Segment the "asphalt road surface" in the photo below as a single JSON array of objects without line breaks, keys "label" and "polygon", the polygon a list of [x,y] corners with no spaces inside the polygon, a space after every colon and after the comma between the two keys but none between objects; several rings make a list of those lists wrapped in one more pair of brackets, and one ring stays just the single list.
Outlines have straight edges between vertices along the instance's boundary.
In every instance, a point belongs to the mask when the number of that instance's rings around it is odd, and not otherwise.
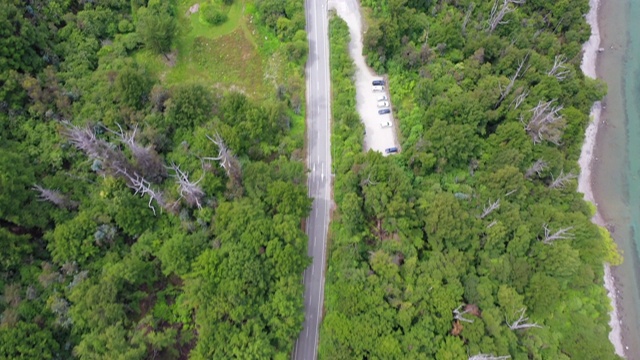
[{"label": "asphalt road surface", "polygon": [[329,221],[331,201],[330,106],[330,84],[327,6],[326,0],[305,0],[305,9],[309,47],[309,57],[306,67],[307,109],[306,107],[308,161],[309,173],[308,180],[309,196],[314,199],[311,212],[306,224],[306,229],[309,239],[308,254],[312,259],[312,263],[304,274],[305,295],[304,293],[305,319],[302,331],[295,345],[292,359],[301,360],[313,360],[317,358],[317,350],[324,296],[324,276],[327,232]]}]

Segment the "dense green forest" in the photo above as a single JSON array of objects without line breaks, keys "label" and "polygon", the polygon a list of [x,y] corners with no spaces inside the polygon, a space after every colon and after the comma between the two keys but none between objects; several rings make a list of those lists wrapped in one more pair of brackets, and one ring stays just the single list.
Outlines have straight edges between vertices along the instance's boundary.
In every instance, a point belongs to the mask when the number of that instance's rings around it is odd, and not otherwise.
[{"label": "dense green forest", "polygon": [[288,359],[303,320],[302,272],[309,262],[306,254],[307,238],[300,224],[310,210],[303,159],[304,123],[304,70],[307,48],[302,1],[289,0],[219,0],[198,1],[132,0],[0,0],[0,359]]},{"label": "dense green forest", "polygon": [[333,88],[335,199],[338,209],[332,222],[326,289],[325,316],[320,333],[320,359],[617,359],[608,338],[609,302],[603,286],[603,262],[618,263],[621,259],[608,233],[590,222],[593,210],[576,191],[577,162],[591,104],[606,94],[605,84],[584,77],[579,68],[582,44],[591,34],[583,16],[588,10],[588,1],[502,0],[362,0],[367,25],[363,40],[368,63],[380,73],[387,73],[402,150],[401,154],[385,157],[375,152],[362,153],[362,130],[355,107],[354,67],[346,49],[350,37],[346,23],[334,16],[330,21],[331,65]]}]

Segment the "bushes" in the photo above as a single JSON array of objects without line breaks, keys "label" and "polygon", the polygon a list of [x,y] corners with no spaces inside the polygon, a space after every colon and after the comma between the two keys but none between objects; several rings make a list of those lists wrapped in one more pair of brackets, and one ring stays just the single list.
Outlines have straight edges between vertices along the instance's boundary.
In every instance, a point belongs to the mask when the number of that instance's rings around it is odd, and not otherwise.
[{"label": "bushes", "polygon": [[355,68],[348,52],[348,44],[350,40],[348,25],[339,17],[332,17],[329,23],[330,49],[330,60],[332,87],[332,113],[333,119],[332,152],[334,169],[340,169],[342,162],[348,162],[349,155],[353,155],[362,152],[362,138],[364,129],[355,107],[356,92],[353,80]]},{"label": "bushes", "polygon": [[[558,188],[550,186],[559,175],[574,170],[590,105],[603,94],[600,84],[584,80],[571,60],[566,64],[570,74],[563,79],[549,74],[557,54],[572,58],[578,48],[583,20],[568,21],[558,33],[542,30],[538,38],[527,40],[514,34],[540,28],[540,19],[529,5],[516,8],[508,24],[502,24],[490,36],[478,14],[490,12],[490,3],[471,8],[446,2],[431,6],[431,21],[422,29],[415,27],[429,2],[410,1],[414,13],[395,1],[366,0],[364,13],[373,17],[363,41],[370,65],[388,69],[395,112],[405,139],[402,153],[388,158],[376,152],[362,153],[359,116],[354,110],[353,66],[345,49],[349,34],[343,20],[330,19],[331,61],[334,132],[332,139],[335,177],[334,196],[338,211],[333,216],[326,282],[326,314],[320,338],[319,359],[350,358],[465,359],[480,353],[517,358],[584,358],[617,359],[606,337],[608,300],[602,287],[602,262],[620,263],[620,258],[607,231],[590,223],[591,215],[571,180]],[[562,105],[563,138],[559,145],[548,142],[533,144],[525,126],[537,104],[553,99]],[[513,331],[511,325],[520,313],[541,328]],[[548,237],[561,229],[570,229],[571,234],[550,245]],[[529,170],[539,159],[545,163],[544,169]],[[527,70],[514,76],[521,61]],[[548,4],[562,13],[560,3]],[[579,8],[588,2],[583,0],[575,4]],[[458,315],[467,312],[461,323]]]},{"label": "bushes", "polygon": [[[216,2],[208,2],[203,4],[200,9],[200,19],[206,23],[215,26],[220,25],[227,21],[228,17],[226,12],[224,8]],[[229,0],[225,0],[225,4],[226,2]]]}]

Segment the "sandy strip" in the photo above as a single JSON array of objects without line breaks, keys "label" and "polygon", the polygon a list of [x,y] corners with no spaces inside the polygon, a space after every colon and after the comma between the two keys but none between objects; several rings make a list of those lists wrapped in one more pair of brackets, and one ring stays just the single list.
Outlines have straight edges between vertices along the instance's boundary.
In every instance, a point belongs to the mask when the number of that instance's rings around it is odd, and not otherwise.
[{"label": "sandy strip", "polygon": [[[584,199],[598,206],[594,199],[591,184],[591,166],[596,137],[600,122],[601,108],[600,102],[596,102],[593,106],[590,114],[591,122],[586,129],[585,140],[582,147],[579,162],[581,168],[581,172],[578,181],[578,191],[584,194]],[[581,69],[585,75],[593,78],[597,78],[596,69],[596,65],[598,50],[600,46],[600,38],[598,22],[598,12],[600,4],[600,0],[589,0],[590,10],[586,17],[587,21],[591,27],[592,33],[589,39],[583,46],[584,53],[581,65]],[[616,353],[620,356],[625,357],[622,339],[621,323],[617,306],[617,295],[615,282],[609,264],[605,264],[604,281],[612,307],[609,324],[612,330],[609,335],[610,340],[614,346]],[[604,226],[605,224],[598,210],[592,221],[600,226]]]},{"label": "sandy strip", "polygon": [[343,19],[349,27],[351,40],[349,44],[350,55],[356,67],[354,81],[356,89],[356,107],[365,128],[364,141],[364,151],[372,150],[380,152],[387,156],[385,149],[399,146],[396,141],[396,126],[381,127],[382,123],[388,121],[394,123],[393,114],[383,115],[378,113],[379,108],[377,98],[384,93],[391,100],[389,92],[372,92],[372,81],[384,78],[377,75],[367,64],[363,52],[363,37],[364,21],[358,0],[328,0],[329,9],[334,9],[339,17]]}]

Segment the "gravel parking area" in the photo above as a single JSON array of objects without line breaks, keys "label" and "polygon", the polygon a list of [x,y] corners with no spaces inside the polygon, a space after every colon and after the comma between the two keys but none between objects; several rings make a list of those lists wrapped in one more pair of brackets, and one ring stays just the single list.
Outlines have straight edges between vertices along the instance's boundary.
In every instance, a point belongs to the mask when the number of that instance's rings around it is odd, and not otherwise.
[{"label": "gravel parking area", "polygon": [[[357,109],[365,126],[365,133],[364,147],[365,151],[372,150],[381,152],[385,155],[385,149],[398,146],[396,139],[396,125],[393,118],[393,111],[389,114],[382,115],[378,114],[378,97],[386,94],[387,102],[391,105],[388,89],[388,85],[385,81],[384,92],[374,92],[372,84],[373,80],[380,80],[384,77],[375,75],[373,71],[368,67],[363,56],[362,33],[362,18],[357,0],[328,0],[329,9],[335,9],[338,15],[347,22],[350,30],[351,41],[348,48],[356,66],[355,80],[356,84]],[[392,126],[384,127],[380,124],[391,122]],[[393,109],[389,106],[384,108]]]}]

